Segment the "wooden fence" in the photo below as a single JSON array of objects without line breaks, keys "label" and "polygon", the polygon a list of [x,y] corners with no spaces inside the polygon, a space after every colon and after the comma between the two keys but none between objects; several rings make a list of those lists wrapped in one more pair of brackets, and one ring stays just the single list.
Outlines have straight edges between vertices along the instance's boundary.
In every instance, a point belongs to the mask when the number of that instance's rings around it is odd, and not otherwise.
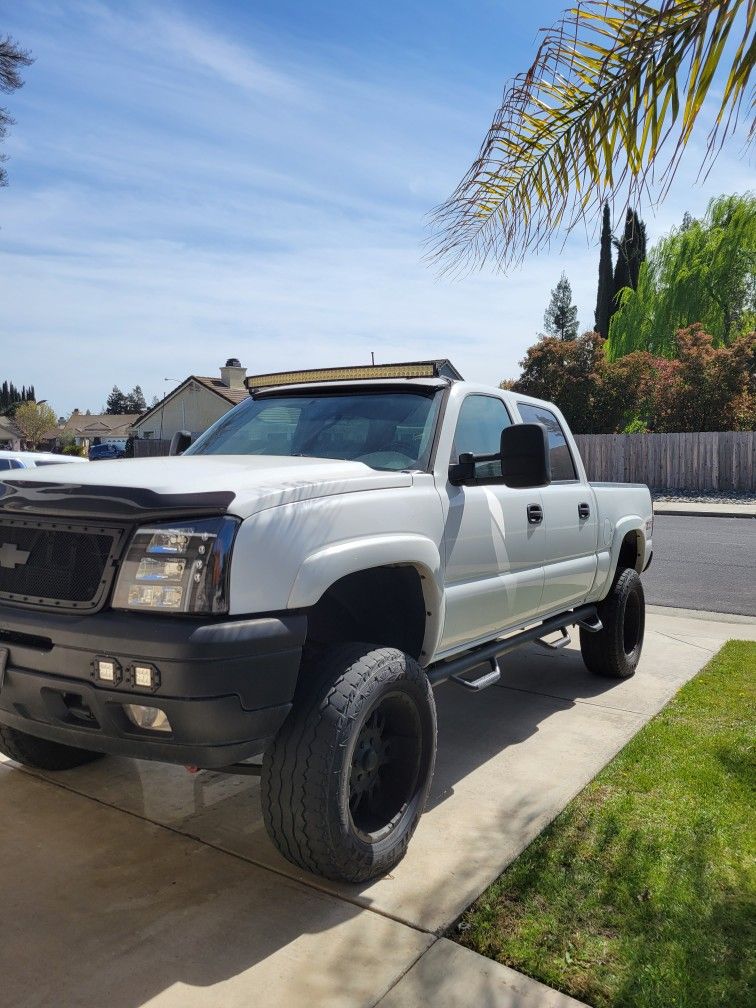
[{"label": "wooden fence", "polygon": [[164,456],[168,456],[170,448],[171,441],[163,439],[134,439],[134,458]]},{"label": "wooden fence", "polygon": [[[700,433],[577,435],[576,439],[590,480],[645,483],[654,488],[672,490],[695,490],[756,492],[756,432],[706,432]],[[137,458],[168,455],[171,440],[143,439],[134,441],[134,453]]]},{"label": "wooden fence", "polygon": [[705,432],[701,433],[674,433],[577,435],[576,439],[590,480],[645,483],[654,488],[675,490],[741,491],[752,492],[756,491],[756,434],[752,432]]}]

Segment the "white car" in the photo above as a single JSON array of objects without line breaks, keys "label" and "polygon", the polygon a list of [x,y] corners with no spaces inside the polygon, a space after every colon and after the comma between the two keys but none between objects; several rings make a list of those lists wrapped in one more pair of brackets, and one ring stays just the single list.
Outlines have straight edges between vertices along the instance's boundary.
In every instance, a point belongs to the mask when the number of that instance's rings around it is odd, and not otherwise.
[{"label": "white car", "polygon": [[[644,596],[639,574],[651,563],[653,519],[648,487],[590,483],[565,419],[553,404],[448,377],[432,363],[249,378],[250,395],[178,457],[107,461],[66,472],[4,474],[0,488],[0,750],[19,763],[48,770],[71,768],[106,753],[261,775],[262,812],[268,832],[285,857],[311,871],[356,883],[389,871],[404,854],[427,799],[437,751],[433,686],[447,680],[476,693],[500,680],[502,656],[529,641],[560,648],[576,624],[585,663],[593,673],[622,679],[636,672],[644,635]],[[174,453],[187,447],[188,435],[174,438]]]},{"label": "white car", "polygon": [[77,463],[85,460],[79,457],[62,455],[53,453],[0,450],[0,472],[6,472],[10,470],[32,468],[63,464]]}]

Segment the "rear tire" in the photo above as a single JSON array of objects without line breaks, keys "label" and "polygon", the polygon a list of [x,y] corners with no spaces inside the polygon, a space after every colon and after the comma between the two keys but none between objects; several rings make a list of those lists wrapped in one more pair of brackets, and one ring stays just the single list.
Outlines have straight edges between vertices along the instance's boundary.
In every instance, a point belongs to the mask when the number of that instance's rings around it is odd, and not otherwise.
[{"label": "rear tire", "polygon": [[328,648],[315,663],[304,667],[293,709],[264,758],[261,781],[262,809],[267,832],[284,857],[298,866],[331,879],[358,883],[386,873],[402,859],[424,808],[433,774],[436,750],[436,714],[432,691],[426,675],[413,658],[395,649],[355,643]]},{"label": "rear tire", "polygon": [[71,769],[101,758],[104,754],[68,746],[36,737],[6,725],[0,725],[0,752],[18,763],[31,768],[49,771],[61,771]]},{"label": "rear tire", "polygon": [[641,655],[645,626],[645,601],[643,587],[638,573],[633,569],[625,569],[619,576],[608,596],[597,606],[598,614],[603,626],[601,631],[592,633],[580,628],[580,642],[583,659],[589,670],[597,675],[618,679],[626,679],[634,675]]}]

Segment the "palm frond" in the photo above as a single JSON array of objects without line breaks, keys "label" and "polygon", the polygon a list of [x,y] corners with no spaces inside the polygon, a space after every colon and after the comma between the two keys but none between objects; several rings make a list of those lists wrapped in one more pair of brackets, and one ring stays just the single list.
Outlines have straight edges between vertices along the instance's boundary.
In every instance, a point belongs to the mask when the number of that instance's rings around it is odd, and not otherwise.
[{"label": "palm frond", "polygon": [[[567,233],[580,221],[599,213],[605,199],[628,202],[653,191],[661,198],[668,189],[719,68],[739,12],[745,7],[744,30],[736,49],[709,136],[701,171],[708,170],[727,135],[736,127],[756,55],[754,36],[756,0],[662,0],[656,5],[628,0],[589,0],[568,11],[553,28],[546,30],[532,66],[509,85],[477,158],[448,201],[435,211],[431,253],[446,268],[471,268],[491,259],[503,269],[548,244],[553,233],[562,227]],[[754,96],[750,94],[749,111],[753,118]]]}]

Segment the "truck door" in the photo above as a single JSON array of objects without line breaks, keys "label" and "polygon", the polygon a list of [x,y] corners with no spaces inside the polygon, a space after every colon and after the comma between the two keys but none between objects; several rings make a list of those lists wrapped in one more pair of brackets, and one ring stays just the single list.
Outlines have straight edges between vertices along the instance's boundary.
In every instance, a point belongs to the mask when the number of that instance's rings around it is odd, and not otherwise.
[{"label": "truck door", "polygon": [[596,574],[598,525],[595,496],[589,485],[579,479],[577,468],[558,417],[550,410],[542,406],[528,403],[517,403],[522,421],[542,423],[548,431],[552,474],[552,483],[541,490],[543,502],[543,526],[545,533],[544,572],[545,578],[541,606],[542,613],[568,608],[580,602],[590,591]]},{"label": "truck door", "polygon": [[[540,490],[513,489],[492,481],[498,472],[496,462],[483,462],[476,465],[476,479],[482,480],[479,485],[457,487],[447,482],[448,510],[444,534],[446,561],[446,617],[440,650],[447,650],[491,635],[502,629],[527,621],[540,611],[543,582],[543,557],[545,545],[544,525],[528,522],[528,506],[542,506]],[[491,454],[500,452],[500,433],[512,420],[502,399],[492,395],[472,393],[462,402],[456,427],[451,462],[456,462],[460,453]]]}]

